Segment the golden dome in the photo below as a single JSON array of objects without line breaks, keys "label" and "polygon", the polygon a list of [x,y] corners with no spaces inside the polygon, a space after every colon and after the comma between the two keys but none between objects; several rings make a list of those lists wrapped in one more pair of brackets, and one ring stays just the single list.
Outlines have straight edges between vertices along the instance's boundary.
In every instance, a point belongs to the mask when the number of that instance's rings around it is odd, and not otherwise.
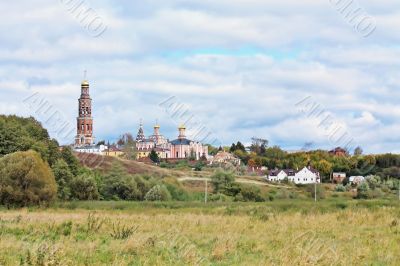
[{"label": "golden dome", "polygon": [[157,124],[153,127],[156,128],[160,128],[160,125]]},{"label": "golden dome", "polygon": [[83,80],[81,84],[82,85],[89,85],[89,82],[87,80]]},{"label": "golden dome", "polygon": [[185,125],[181,124],[178,129],[186,129]]}]

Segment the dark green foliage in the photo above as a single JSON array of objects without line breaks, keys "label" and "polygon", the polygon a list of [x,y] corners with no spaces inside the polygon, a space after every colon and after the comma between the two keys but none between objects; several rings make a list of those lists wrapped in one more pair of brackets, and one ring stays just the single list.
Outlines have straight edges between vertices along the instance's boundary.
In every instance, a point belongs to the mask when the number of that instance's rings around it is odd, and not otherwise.
[{"label": "dark green foliage", "polygon": [[59,159],[53,166],[53,172],[58,186],[58,190],[57,194],[59,199],[66,200],[70,199],[71,195],[71,190],[70,186],[74,176],[71,172],[71,171],[68,165],[63,159]]},{"label": "dark green foliage", "polygon": [[106,200],[140,200],[142,196],[141,192],[138,188],[135,180],[133,176],[130,176],[125,173],[123,169],[120,165],[113,165],[113,166],[109,173],[103,177],[103,178],[100,190],[101,196]]},{"label": "dark green foliage", "polygon": [[201,161],[200,161],[196,163],[194,167],[194,170],[197,171],[202,171],[202,169],[205,165],[205,163]]},{"label": "dark green foliage", "polygon": [[80,167],[80,164],[78,160],[74,154],[73,153],[71,148],[69,147],[64,147],[62,150],[61,154],[61,158],[67,163],[69,167],[71,172],[74,176],[78,175]]},{"label": "dark green foliage", "polygon": [[234,174],[230,172],[226,172],[219,170],[218,169],[211,177],[211,181],[214,188],[214,191],[217,193],[223,191],[227,188],[231,187],[231,186],[235,180],[235,178]]},{"label": "dark green foliage", "polygon": [[369,192],[370,188],[367,182],[362,182],[357,188],[357,198],[362,199],[368,199],[369,197]]},{"label": "dark green foliage", "polygon": [[34,205],[51,202],[55,199],[57,191],[57,185],[53,174],[47,163],[43,161],[39,154],[34,151],[28,151],[24,152],[18,152],[10,154],[0,159],[0,204],[11,206],[9,205],[23,206]]},{"label": "dark green foliage", "polygon": [[49,135],[46,129],[43,128],[40,123],[33,118],[22,118],[15,116],[8,116],[0,115],[0,157],[14,152],[21,151],[36,150],[41,156],[41,157],[51,165],[58,159],[59,155],[57,141],[50,139]]},{"label": "dark green foliage", "polygon": [[186,201],[189,200],[189,194],[182,188],[178,185],[171,184],[167,183],[165,185],[169,192],[171,196],[172,200],[182,201]]},{"label": "dark green foliage", "polygon": [[242,184],[240,187],[240,192],[235,198],[236,201],[244,201],[248,202],[249,201],[256,202],[260,202],[264,201],[264,199],[261,194],[260,188],[258,186],[252,185],[248,185]]},{"label": "dark green foliage", "polygon": [[99,199],[99,194],[96,182],[92,174],[84,173],[82,174],[81,174],[76,177],[74,177],[71,183],[71,196],[73,199],[82,200],[95,200]]},{"label": "dark green foliage", "polygon": [[153,149],[149,155],[149,158],[153,161],[151,162],[158,163],[160,162],[160,159],[156,151],[154,150]]}]

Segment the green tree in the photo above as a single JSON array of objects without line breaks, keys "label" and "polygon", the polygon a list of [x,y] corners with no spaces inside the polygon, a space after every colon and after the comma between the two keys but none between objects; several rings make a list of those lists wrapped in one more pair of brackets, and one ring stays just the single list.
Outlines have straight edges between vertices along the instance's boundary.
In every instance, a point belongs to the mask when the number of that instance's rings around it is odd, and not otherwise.
[{"label": "green tree", "polygon": [[82,200],[95,200],[99,199],[99,194],[95,179],[92,174],[87,173],[83,173],[76,177],[74,177],[71,183],[71,196],[73,199]]},{"label": "green tree", "polygon": [[53,171],[58,187],[58,192],[57,190],[58,198],[64,200],[69,200],[71,196],[71,187],[70,189],[71,182],[74,177],[74,176],[71,172],[69,167],[66,162],[62,159],[59,159],[53,166]]},{"label": "green tree", "polygon": [[160,159],[156,151],[154,150],[153,149],[149,155],[149,158],[153,161],[151,162],[158,163],[160,162]]},{"label": "green tree", "polygon": [[61,155],[62,159],[67,163],[69,167],[71,172],[74,176],[78,175],[79,171],[80,165],[79,161],[73,153],[71,148],[69,147],[64,147],[62,150]]},{"label": "green tree", "polygon": [[231,172],[227,172],[219,170],[218,169],[211,177],[211,181],[214,188],[214,192],[217,193],[221,191],[224,191],[234,183],[235,179],[235,177],[233,173]]},{"label": "green tree", "polygon": [[8,206],[12,205],[21,206],[36,205],[44,203],[46,204],[52,201],[56,198],[57,190],[57,185],[53,174],[47,163],[43,161],[40,155],[34,151],[28,151],[24,152],[17,152],[6,156],[0,159],[0,203]]},{"label": "green tree", "polygon": [[363,151],[361,147],[359,145],[354,151],[354,155],[357,156],[362,155]]},{"label": "green tree", "polygon": [[138,188],[134,178],[126,173],[119,164],[114,164],[112,168],[108,174],[103,177],[102,184],[100,189],[100,193],[102,197],[106,200],[140,200],[141,196],[141,193]]}]

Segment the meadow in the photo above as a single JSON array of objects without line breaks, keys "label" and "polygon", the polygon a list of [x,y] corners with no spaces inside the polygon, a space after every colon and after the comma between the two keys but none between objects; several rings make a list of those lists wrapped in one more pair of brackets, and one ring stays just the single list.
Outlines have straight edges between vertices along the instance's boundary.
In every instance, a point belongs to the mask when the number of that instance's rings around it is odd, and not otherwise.
[{"label": "meadow", "polygon": [[234,202],[220,203],[182,202],[75,202],[57,203],[48,208],[0,209],[0,265],[397,265],[400,260],[400,203],[393,200],[372,200],[364,201],[341,199],[327,199],[316,203],[310,200],[277,200],[273,202],[253,203],[238,203]]}]

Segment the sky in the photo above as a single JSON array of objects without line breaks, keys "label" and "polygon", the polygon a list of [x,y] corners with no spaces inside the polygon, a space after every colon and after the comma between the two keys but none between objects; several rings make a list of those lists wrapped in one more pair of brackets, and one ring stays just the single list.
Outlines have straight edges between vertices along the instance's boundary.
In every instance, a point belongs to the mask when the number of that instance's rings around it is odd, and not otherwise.
[{"label": "sky", "polygon": [[93,101],[94,129],[97,140],[113,141],[126,131],[135,135],[142,118],[146,134],[150,135],[157,120],[161,127],[161,131],[169,140],[177,137],[177,125],[186,123],[189,137],[216,145],[227,145],[239,141],[250,143],[252,137],[268,139],[271,146],[278,145],[287,150],[312,149],[329,149],[343,145],[351,150],[360,145],[366,153],[400,152],[400,75],[400,2],[396,0],[376,1],[316,0],[213,0],[140,0],[96,0],[21,0],[0,2],[0,113],[36,117],[61,144],[73,143],[81,84],[86,69]]}]

